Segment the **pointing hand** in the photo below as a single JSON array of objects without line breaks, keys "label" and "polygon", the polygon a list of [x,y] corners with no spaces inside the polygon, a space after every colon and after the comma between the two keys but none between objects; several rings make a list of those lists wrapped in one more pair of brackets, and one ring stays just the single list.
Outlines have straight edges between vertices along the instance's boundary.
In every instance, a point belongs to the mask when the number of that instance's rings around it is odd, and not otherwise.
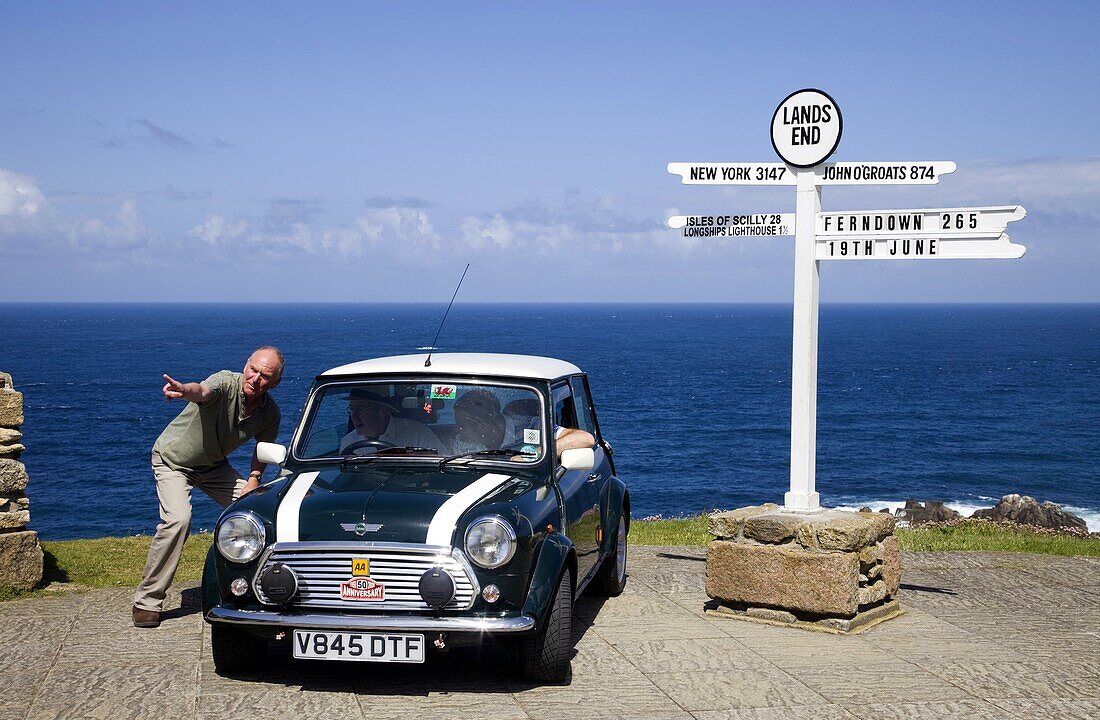
[{"label": "pointing hand", "polygon": [[162,375],[166,382],[161,391],[168,400],[184,398],[183,384],[177,381],[166,374]]}]

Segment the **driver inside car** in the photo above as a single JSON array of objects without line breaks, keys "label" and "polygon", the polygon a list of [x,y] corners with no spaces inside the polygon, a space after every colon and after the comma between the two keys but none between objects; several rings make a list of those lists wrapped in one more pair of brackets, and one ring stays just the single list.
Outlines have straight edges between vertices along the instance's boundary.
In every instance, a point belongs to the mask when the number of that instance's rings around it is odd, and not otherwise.
[{"label": "driver inside car", "polygon": [[418,422],[399,417],[398,412],[391,399],[372,387],[351,389],[347,409],[351,430],[340,440],[340,453],[369,454],[377,450],[393,446],[401,447],[408,446],[436,449],[440,448],[440,440],[428,427]]}]

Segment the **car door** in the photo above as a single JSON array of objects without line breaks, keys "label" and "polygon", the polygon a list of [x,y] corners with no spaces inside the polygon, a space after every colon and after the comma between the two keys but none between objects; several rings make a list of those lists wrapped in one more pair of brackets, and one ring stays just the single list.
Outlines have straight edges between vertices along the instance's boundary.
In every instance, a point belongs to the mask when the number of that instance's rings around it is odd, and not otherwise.
[{"label": "car door", "polygon": [[[610,480],[614,473],[613,463],[606,450],[600,434],[586,376],[581,375],[570,378],[570,380],[579,427],[592,435],[596,440],[594,451],[594,465],[588,480],[595,485],[598,501],[601,507],[601,526],[606,534],[610,529],[608,525],[611,508],[608,507],[611,486]],[[601,542],[602,538],[598,535],[597,540]]]},{"label": "car door", "polygon": [[[597,532],[600,528],[601,517],[598,484],[595,479],[595,470],[566,470],[560,467],[560,459],[555,448],[555,474],[562,501],[565,518],[565,533],[573,543],[577,556],[578,583],[592,571],[598,559]],[[579,426],[578,417],[570,383],[566,381],[552,387],[553,421],[555,427],[575,428]]]}]

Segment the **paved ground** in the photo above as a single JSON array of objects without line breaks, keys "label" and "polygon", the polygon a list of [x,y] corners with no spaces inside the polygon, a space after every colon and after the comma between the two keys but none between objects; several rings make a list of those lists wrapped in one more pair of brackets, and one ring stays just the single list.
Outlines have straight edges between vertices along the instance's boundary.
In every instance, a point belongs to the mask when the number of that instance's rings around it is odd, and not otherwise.
[{"label": "paved ground", "polygon": [[172,597],[173,610],[159,630],[136,630],[129,621],[129,588],[0,604],[0,718],[301,718],[425,720],[429,718],[648,718],[652,719],[907,718],[1100,718],[1100,560],[1001,554],[903,554],[902,616],[855,636],[840,636],[704,616],[702,549],[632,548],[627,592],[609,601],[584,600],[579,604],[572,681],[558,686],[517,685],[501,656],[455,651],[415,667],[275,660],[273,669],[251,677],[218,677],[209,658],[209,632],[199,613],[194,587]]}]

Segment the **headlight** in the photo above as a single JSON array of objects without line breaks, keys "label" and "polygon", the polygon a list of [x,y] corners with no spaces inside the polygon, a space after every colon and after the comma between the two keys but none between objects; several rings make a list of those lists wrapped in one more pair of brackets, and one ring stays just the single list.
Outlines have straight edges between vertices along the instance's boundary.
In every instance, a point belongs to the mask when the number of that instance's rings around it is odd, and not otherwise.
[{"label": "headlight", "polygon": [[220,553],[229,560],[239,563],[247,563],[256,558],[264,548],[265,540],[265,531],[262,522],[251,512],[232,513],[225,517],[218,526],[216,534],[216,544]]},{"label": "headlight", "polygon": [[473,562],[484,568],[496,568],[508,562],[516,552],[516,535],[512,527],[503,519],[492,515],[475,520],[467,529],[464,544],[466,553]]}]

